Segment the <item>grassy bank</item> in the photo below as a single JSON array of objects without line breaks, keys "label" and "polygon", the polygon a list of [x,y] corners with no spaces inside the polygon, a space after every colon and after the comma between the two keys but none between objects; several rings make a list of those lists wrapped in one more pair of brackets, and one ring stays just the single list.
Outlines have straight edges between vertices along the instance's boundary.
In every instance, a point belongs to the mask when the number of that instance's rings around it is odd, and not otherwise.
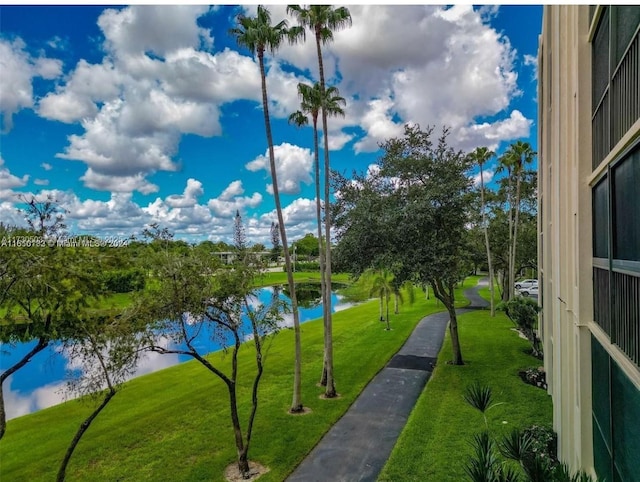
[{"label": "grassy bank", "polygon": [[[131,380],[96,420],[80,443],[68,469],[68,481],[127,481],[156,480],[221,481],[224,467],[236,459],[225,386],[197,362],[188,362]],[[303,403],[313,411],[305,416],[292,416],[287,413],[292,394],[293,332],[287,329],[274,337],[267,354],[265,375],[260,389],[260,405],[254,429],[250,459],[258,461],[272,470],[260,480],[281,481],[286,477],[352,403],[367,383],[401,346],[419,320],[425,315],[442,309],[433,298],[427,300],[422,296],[412,305],[403,305],[399,315],[392,315],[392,331],[385,331],[378,319],[378,301],[372,301],[334,314],[335,373],[340,399],[326,401],[318,398],[323,390],[316,385],[321,371],[323,339],[321,320],[302,324],[303,360]],[[9,421],[6,436],[0,443],[0,460],[3,480],[22,481],[52,481],[65,450],[79,424],[92,409],[87,402],[73,401]],[[251,350],[245,345],[239,356],[241,415],[245,421],[249,409],[250,379],[254,364]],[[210,359],[228,370],[229,357],[215,352]]]},{"label": "grassy bank", "polygon": [[[404,481],[436,482],[468,480],[463,470],[467,457],[471,452],[470,442],[474,434],[484,430],[485,424],[482,414],[468,405],[463,398],[465,388],[473,382],[478,381],[492,387],[495,402],[500,404],[489,410],[487,414],[489,430],[494,434],[504,434],[515,428],[525,428],[534,424],[552,424],[552,409],[551,400],[544,390],[523,383],[518,375],[518,370],[529,366],[538,366],[542,362],[525,353],[530,344],[521,338],[512,330],[513,325],[503,313],[498,312],[493,319],[488,310],[473,312],[459,317],[460,338],[466,365],[461,367],[445,364],[451,357],[451,343],[448,333],[438,359],[437,367],[412,413],[379,479],[391,482]],[[488,290],[481,290],[482,296],[489,297]]]}]

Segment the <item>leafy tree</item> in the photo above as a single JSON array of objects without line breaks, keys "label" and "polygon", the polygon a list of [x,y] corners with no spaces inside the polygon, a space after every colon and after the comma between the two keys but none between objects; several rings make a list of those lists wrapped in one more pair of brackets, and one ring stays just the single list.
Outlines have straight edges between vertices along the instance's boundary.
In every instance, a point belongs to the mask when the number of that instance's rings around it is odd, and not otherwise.
[{"label": "leafy tree", "polygon": [[238,44],[247,48],[258,57],[261,76],[262,100],[268,149],[274,199],[277,213],[279,230],[284,253],[288,284],[292,295],[291,299],[293,318],[295,345],[294,386],[292,403],[290,411],[295,413],[303,410],[302,400],[301,367],[302,359],[300,333],[300,324],[291,261],[280,199],[271,127],[269,115],[264,56],[266,50],[275,51],[280,45],[285,37],[293,39],[296,32],[289,32],[284,20],[272,26],[269,10],[259,4],[256,17],[250,17],[243,15],[237,16],[237,27],[230,30],[231,35],[235,36]]},{"label": "leafy tree", "polygon": [[[178,354],[192,357],[227,386],[229,397],[229,408],[237,454],[238,468],[246,479],[250,474],[248,455],[258,403],[258,388],[263,374],[265,355],[264,345],[266,336],[276,330],[284,307],[276,295],[269,306],[252,306],[250,300],[254,294],[252,286],[255,272],[249,265],[237,261],[232,270],[217,270],[219,262],[211,257],[198,256],[195,252],[185,257],[169,252],[167,256],[158,256],[154,263],[157,283],[139,297],[134,308],[139,318],[139,326],[145,330],[144,338],[149,350],[164,354]],[[256,372],[249,375],[253,377],[251,392],[251,408],[244,428],[239,410],[238,392],[239,376],[237,356],[245,335],[251,335],[255,353]],[[222,344],[231,356],[216,364],[198,349],[204,336]],[[158,336],[159,332],[176,343],[168,346]],[[216,272],[216,276],[201,276],[211,272]],[[243,313],[248,319],[248,325],[243,323]]]},{"label": "leafy tree", "polygon": [[[63,248],[50,245],[46,236],[59,236],[66,227],[64,223],[64,211],[51,196],[43,200],[37,197],[23,198],[26,208],[22,211],[30,227],[30,231],[2,226],[1,232],[3,239],[8,238],[8,245],[0,247],[0,306],[3,310],[0,316],[0,342],[8,344],[37,340],[36,345],[19,360],[0,374],[0,439],[4,436],[6,429],[6,415],[3,388],[5,380],[29,363],[33,357],[46,348],[53,339],[74,330],[79,324],[90,301],[101,294],[101,285],[98,281],[95,259],[83,248]],[[13,245],[12,239],[20,239],[20,235],[28,240],[29,246]]]},{"label": "leafy tree", "polygon": [[66,230],[67,226],[64,221],[64,216],[67,212],[51,194],[45,196],[39,195],[26,195],[20,194],[17,198],[27,206],[23,209],[18,209],[25,217],[25,219],[31,231],[41,236],[61,235]]},{"label": "leafy tree", "polygon": [[70,380],[69,385],[70,390],[80,395],[86,395],[91,399],[99,402],[91,413],[80,425],[68,447],[57,474],[57,482],[65,481],[67,467],[76,448],[85,433],[93,422],[118,392],[125,380],[133,374],[137,363],[139,351],[139,339],[120,318],[99,315],[85,319],[83,324],[79,325],[71,337],[65,340],[63,347],[64,352],[73,362],[82,366],[81,374]]},{"label": "leafy tree", "polygon": [[17,342],[37,341],[34,347],[19,360],[0,374],[0,438],[4,435],[6,427],[6,416],[2,388],[5,380],[31,361],[34,356],[46,348],[52,341],[73,335],[82,325],[92,302],[102,294],[102,286],[99,275],[99,265],[94,255],[86,248],[44,247],[18,248],[0,248],[0,264],[4,272],[0,282],[1,304],[3,311],[0,317],[0,341],[10,346]]},{"label": "leafy tree", "polygon": [[262,252],[266,251],[266,247],[264,244],[260,243],[256,243],[251,247],[251,251],[256,252]]},{"label": "leafy tree", "polygon": [[389,140],[382,146],[384,153],[380,163],[380,175],[394,180],[396,187],[391,196],[397,221],[391,225],[402,235],[403,240],[395,244],[400,250],[395,253],[401,265],[413,266],[414,276],[419,280],[432,286],[435,295],[446,307],[450,316],[449,330],[451,335],[453,352],[452,364],[461,365],[463,361],[458,335],[454,287],[462,275],[465,249],[465,230],[469,218],[470,180],[467,174],[470,167],[468,157],[450,148],[447,143],[448,130],[444,129],[436,145],[430,141],[431,129],[423,131],[417,126],[406,126],[404,138]]},{"label": "leafy tree", "polygon": [[325,280],[325,303],[326,307],[325,336],[325,356],[326,380],[325,397],[330,398],[337,396],[333,371],[333,352],[332,329],[331,300],[331,272],[332,268],[331,247],[331,213],[329,208],[330,202],[330,164],[327,119],[330,114],[324,72],[322,49],[322,45],[332,41],[334,31],[351,26],[352,20],[349,10],[345,7],[335,8],[329,5],[313,5],[303,8],[298,5],[289,5],[286,10],[297,19],[299,26],[294,32],[298,37],[304,37],[306,27],[314,32],[317,52],[320,82],[320,92],[322,100],[322,116],[324,140],[324,169],[325,183],[324,202],[327,207],[325,214],[325,268],[324,272]]},{"label": "leafy tree", "polygon": [[423,285],[428,284],[432,287],[435,295],[445,305],[450,317],[449,328],[452,340],[453,364],[464,364],[458,334],[454,287],[464,274],[466,255],[466,227],[470,218],[471,182],[467,174],[470,167],[469,157],[453,150],[447,144],[448,132],[445,128],[437,143],[433,144],[430,138],[433,129],[422,131],[419,126],[406,125],[404,137],[387,140],[382,146],[383,154],[376,170],[371,170],[367,176],[359,175],[351,182],[339,182],[340,198],[337,204],[338,249],[344,261],[345,254],[357,255],[358,259],[349,263],[356,271],[365,266],[389,266],[400,282],[412,279]]},{"label": "leafy tree", "polygon": [[486,217],[485,194],[483,170],[484,165],[493,157],[496,156],[494,152],[485,147],[477,147],[471,154],[471,160],[480,167],[480,188],[481,202],[482,224],[486,247],[486,255],[489,275],[490,297],[490,302],[491,316],[495,317],[494,288],[495,290],[494,274],[489,237],[488,226]]},{"label": "leafy tree", "polygon": [[319,255],[319,242],[317,238],[311,233],[307,233],[305,236],[295,241],[292,245],[296,247],[297,254],[309,258]]}]

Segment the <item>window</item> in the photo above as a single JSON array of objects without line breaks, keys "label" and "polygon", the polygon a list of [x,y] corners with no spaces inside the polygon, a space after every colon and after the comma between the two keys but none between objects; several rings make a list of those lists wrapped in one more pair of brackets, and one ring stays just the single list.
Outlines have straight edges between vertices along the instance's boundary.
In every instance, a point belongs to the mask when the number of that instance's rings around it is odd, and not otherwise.
[{"label": "window", "polygon": [[593,188],[593,256],[596,258],[609,258],[608,240],[609,218],[608,195],[609,197],[608,180],[606,177]]},{"label": "window", "polygon": [[614,34],[611,39],[612,45],[612,62],[611,67],[612,73],[616,69],[626,50],[634,36],[640,23],[640,7],[632,5],[626,6],[618,6],[612,7],[612,16],[611,21]]},{"label": "window", "polygon": [[606,158],[610,151],[640,117],[640,35],[639,31],[640,21],[640,6],[613,6],[603,8],[592,42],[592,107],[593,111],[592,124],[592,166],[595,170],[602,160]]},{"label": "window", "polygon": [[592,53],[592,63],[593,67],[592,76],[592,93],[593,91],[592,105],[595,112],[608,86],[609,80],[609,8],[605,8],[600,20],[593,42]]},{"label": "window", "polygon": [[614,186],[613,209],[614,218],[613,223],[613,259],[636,261],[640,262],[640,146],[612,169]]},{"label": "window", "polygon": [[593,269],[593,292],[594,320],[609,337],[611,342],[619,347],[636,365],[640,367],[640,140],[635,146],[612,163],[604,176],[592,189]]},{"label": "window", "polygon": [[592,401],[594,464],[598,477],[603,480],[614,481],[636,481],[640,480],[637,468],[637,455],[640,451],[640,426],[637,422],[640,417],[640,392],[600,344],[593,336],[591,340],[592,364]]}]

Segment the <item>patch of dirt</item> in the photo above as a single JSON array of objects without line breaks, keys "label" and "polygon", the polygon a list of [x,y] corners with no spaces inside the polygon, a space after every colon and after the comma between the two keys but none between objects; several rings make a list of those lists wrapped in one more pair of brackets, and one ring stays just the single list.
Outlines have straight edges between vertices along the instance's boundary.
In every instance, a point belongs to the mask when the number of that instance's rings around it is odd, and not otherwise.
[{"label": "patch of dirt", "polygon": [[321,394],[319,397],[320,399],[325,400],[335,400],[340,399],[342,398],[340,394],[337,394],[333,397],[326,397],[325,394]]},{"label": "patch of dirt", "polygon": [[236,482],[253,481],[257,479],[261,476],[268,472],[270,469],[256,462],[249,461],[250,474],[250,478],[243,478],[243,477],[238,468],[237,462],[235,462],[226,467],[224,473],[225,479],[230,482]]},{"label": "patch of dirt", "polygon": [[312,413],[312,410],[311,409],[307,407],[303,407],[301,411],[293,412],[287,410],[287,413],[290,415],[299,416],[308,414]]}]

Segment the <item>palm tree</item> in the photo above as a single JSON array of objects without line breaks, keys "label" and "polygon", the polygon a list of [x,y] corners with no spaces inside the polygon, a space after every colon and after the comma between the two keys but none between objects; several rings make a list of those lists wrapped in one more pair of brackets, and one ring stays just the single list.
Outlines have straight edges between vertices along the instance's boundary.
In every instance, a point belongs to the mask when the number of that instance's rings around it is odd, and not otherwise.
[{"label": "palm tree", "polygon": [[[321,44],[326,44],[333,40],[333,31],[351,26],[352,20],[349,10],[344,7],[335,8],[329,5],[313,5],[303,8],[298,5],[288,5],[287,13],[292,14],[303,29],[299,33],[304,36],[304,28],[310,28],[315,35],[319,69],[320,85],[322,97],[326,98],[325,93],[326,89],[325,84],[323,61]],[[325,260],[326,264],[325,273],[325,289],[327,293],[327,314],[326,333],[327,345],[325,349],[327,369],[327,383],[324,397],[332,398],[337,395],[335,388],[333,373],[332,317],[331,312],[331,216],[329,207],[330,199],[330,166],[327,121],[328,114],[327,110],[323,105],[322,112],[324,143],[324,163],[325,185],[324,199],[325,205],[325,247],[326,253]]]},{"label": "palm tree", "polygon": [[331,293],[326,291],[326,282],[324,278],[325,266],[325,255],[322,241],[323,237],[322,232],[319,155],[318,142],[318,130],[317,126],[318,116],[323,105],[329,115],[334,116],[338,115],[345,116],[342,108],[346,103],[345,99],[339,96],[338,88],[331,86],[325,91],[324,102],[320,84],[316,82],[313,86],[303,83],[298,83],[298,93],[301,100],[301,109],[291,114],[288,121],[299,126],[308,124],[307,113],[311,116],[313,126],[314,144],[314,156],[316,199],[317,233],[319,248],[319,257],[321,277],[321,286],[323,306],[323,316],[325,337],[324,344],[324,358],[323,369],[320,384],[325,387],[327,383],[327,321],[330,313],[327,300]]},{"label": "palm tree", "polygon": [[409,280],[405,281],[402,283],[398,283],[395,277],[391,281],[392,289],[394,296],[394,314],[399,314],[399,305],[404,303],[405,299],[403,291],[407,294],[408,298],[408,302],[412,305],[415,301],[415,287],[413,283]]},{"label": "palm tree", "polygon": [[[519,220],[520,206],[520,193],[522,178],[526,174],[525,165],[530,164],[533,160],[536,154],[532,149],[528,142],[517,141],[516,143],[512,144],[500,159],[500,163],[499,170],[506,170],[508,177],[508,185],[507,189],[509,216],[508,278],[509,277],[507,300],[514,297],[515,267],[517,246],[517,233]],[[515,181],[515,194],[512,192]]]},{"label": "palm tree", "polygon": [[491,317],[495,317],[494,288],[494,276],[492,259],[488,231],[488,226],[486,220],[486,215],[484,193],[484,189],[483,168],[485,163],[490,159],[495,156],[494,152],[485,147],[478,147],[471,155],[473,159],[480,167],[480,185],[482,222],[484,233],[486,247],[489,276]]},{"label": "palm tree", "polygon": [[237,16],[237,27],[230,30],[231,34],[236,37],[238,45],[247,47],[258,58],[261,76],[262,100],[272,182],[274,199],[277,213],[281,241],[284,253],[288,284],[291,295],[294,328],[295,348],[294,382],[293,397],[290,412],[295,413],[302,411],[303,407],[301,397],[301,348],[299,316],[290,256],[279,193],[272,135],[268,107],[268,102],[264,61],[264,54],[266,50],[273,52],[280,46],[284,37],[290,35],[286,21],[282,21],[275,26],[271,25],[270,12],[264,7],[259,4],[256,17],[249,17],[242,15]]},{"label": "palm tree", "polygon": [[[370,296],[376,296],[380,298],[380,321],[386,321],[387,330],[390,330],[389,315],[389,304],[391,295],[394,291],[390,274],[385,270],[380,270],[373,279],[370,291]],[[383,309],[386,301],[386,318]]]},{"label": "palm tree", "polygon": [[513,229],[513,245],[511,254],[512,256],[511,264],[513,271],[513,276],[509,289],[514,290],[517,241],[518,228],[519,222],[521,185],[523,177],[526,173],[525,169],[527,165],[531,163],[536,154],[528,142],[518,141],[510,146],[514,162],[514,174],[516,178],[515,213]]},{"label": "palm tree", "polygon": [[514,283],[514,270],[512,266],[513,234],[513,207],[514,203],[513,194],[513,156],[508,151],[500,157],[497,172],[507,171],[506,205],[508,214],[508,246],[507,269],[507,283],[503,295],[503,302],[511,299],[514,295],[513,287]]}]

